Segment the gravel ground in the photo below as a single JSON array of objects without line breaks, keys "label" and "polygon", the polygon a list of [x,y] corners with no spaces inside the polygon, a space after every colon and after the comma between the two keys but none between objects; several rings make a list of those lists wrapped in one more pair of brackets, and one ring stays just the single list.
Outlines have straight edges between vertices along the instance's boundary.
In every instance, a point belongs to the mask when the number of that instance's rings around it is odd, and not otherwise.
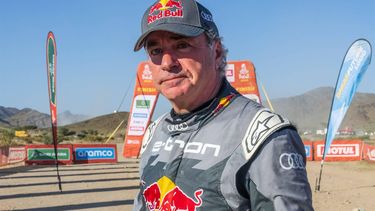
[{"label": "gravel ground", "polygon": [[62,193],[60,193],[57,183],[55,166],[31,166],[0,169],[0,210],[94,210],[131,210],[133,199],[138,189],[139,180],[138,171],[138,160],[129,160],[115,164],[90,164],[63,166],[59,167],[62,183]]},{"label": "gravel ground", "polygon": [[[0,169],[0,210],[105,210],[131,210],[133,199],[137,192],[139,183],[138,166],[138,160],[132,159],[127,159],[115,164],[85,164],[81,165],[59,166],[62,183],[63,192],[61,194],[58,188],[55,167],[53,166],[16,166]],[[314,207],[316,211],[325,210],[367,210],[365,211],[375,210],[375,163],[363,162],[326,162],[323,171],[323,176],[321,182],[321,191],[317,192],[313,192]],[[320,162],[308,162],[307,167],[310,183],[314,191],[315,180],[319,174]]]}]

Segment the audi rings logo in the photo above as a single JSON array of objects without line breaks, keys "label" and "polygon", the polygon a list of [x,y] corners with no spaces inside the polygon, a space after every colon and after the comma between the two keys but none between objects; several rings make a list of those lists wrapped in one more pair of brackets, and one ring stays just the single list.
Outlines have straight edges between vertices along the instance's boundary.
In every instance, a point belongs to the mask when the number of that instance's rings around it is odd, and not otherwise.
[{"label": "audi rings logo", "polygon": [[184,123],[173,125],[168,125],[167,127],[169,132],[182,131],[184,131],[188,129],[188,125],[185,121]]},{"label": "audi rings logo", "polygon": [[305,169],[305,167],[302,155],[297,153],[282,153],[279,159],[281,167],[286,170],[295,169]]}]

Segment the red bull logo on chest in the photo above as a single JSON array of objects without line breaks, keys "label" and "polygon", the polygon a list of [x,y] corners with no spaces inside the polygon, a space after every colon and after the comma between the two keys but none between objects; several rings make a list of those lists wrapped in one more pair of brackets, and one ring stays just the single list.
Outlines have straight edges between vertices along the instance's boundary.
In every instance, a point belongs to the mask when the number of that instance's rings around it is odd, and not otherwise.
[{"label": "red bull logo on chest", "polygon": [[202,195],[204,190],[200,189],[194,192],[195,199],[191,198],[187,195],[177,186],[168,178],[164,176],[156,182],[146,188],[143,192],[143,196],[145,200],[146,206],[150,211],[175,211],[182,210],[191,211],[195,211],[198,206],[199,208],[202,204],[201,194]]},{"label": "red bull logo on chest", "polygon": [[160,0],[160,1],[151,7],[150,10],[148,18],[148,24],[150,24],[157,20],[164,18],[174,17],[178,17],[182,18],[183,16],[183,10],[182,4],[180,1],[168,0]]}]

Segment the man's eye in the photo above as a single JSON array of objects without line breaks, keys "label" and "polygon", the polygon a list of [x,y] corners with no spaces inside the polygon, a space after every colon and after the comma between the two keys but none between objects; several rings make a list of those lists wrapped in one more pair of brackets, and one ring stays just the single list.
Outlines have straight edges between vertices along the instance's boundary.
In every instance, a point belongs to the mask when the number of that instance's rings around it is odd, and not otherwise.
[{"label": "man's eye", "polygon": [[161,54],[162,52],[163,51],[159,48],[154,48],[156,49],[151,49],[149,52],[149,54],[154,56],[157,55]]},{"label": "man's eye", "polygon": [[190,46],[189,45],[188,43],[180,43],[177,45],[177,49],[184,49]]}]

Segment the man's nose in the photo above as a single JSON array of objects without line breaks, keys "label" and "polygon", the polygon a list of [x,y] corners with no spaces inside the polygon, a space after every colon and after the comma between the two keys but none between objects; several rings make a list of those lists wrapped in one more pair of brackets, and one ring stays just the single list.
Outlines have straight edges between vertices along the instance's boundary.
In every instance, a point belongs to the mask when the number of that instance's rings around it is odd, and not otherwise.
[{"label": "man's nose", "polygon": [[165,51],[163,54],[161,63],[162,67],[163,70],[168,71],[174,70],[179,65],[178,60],[175,54],[171,51]]}]

